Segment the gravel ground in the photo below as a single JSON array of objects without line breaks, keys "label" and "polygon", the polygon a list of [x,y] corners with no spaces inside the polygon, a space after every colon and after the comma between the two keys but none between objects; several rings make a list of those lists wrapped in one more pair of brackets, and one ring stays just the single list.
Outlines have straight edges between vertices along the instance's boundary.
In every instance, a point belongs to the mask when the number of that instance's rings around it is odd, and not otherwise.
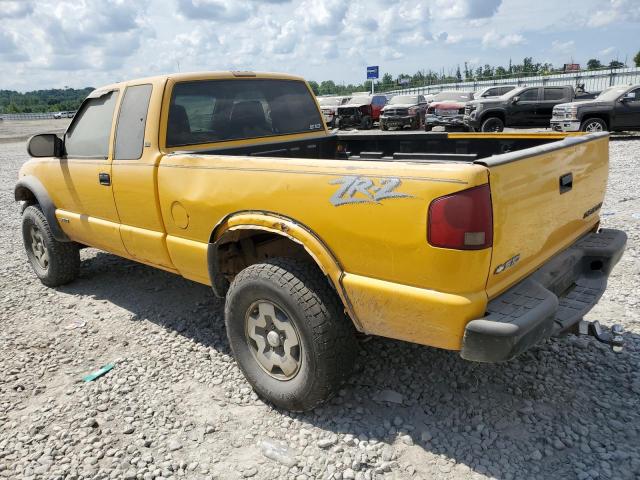
[{"label": "gravel ground", "polygon": [[[571,478],[584,479],[628,479],[640,477],[640,312],[638,296],[640,229],[640,195],[636,184],[640,173],[640,139],[612,141],[609,189],[603,211],[603,226],[625,229],[630,236],[627,251],[611,277],[608,291],[588,318],[609,325],[620,322],[625,328],[625,352],[617,354],[590,338],[570,336],[549,341],[506,364],[488,365],[465,362],[454,353],[379,338],[363,343],[356,374],[333,401],[309,414],[292,414],[276,410],[257,399],[230,356],[223,321],[223,306],[205,286],[91,249],[84,250],[81,277],[72,284],[55,290],[43,287],[28,267],[19,232],[20,218],[12,193],[18,169],[26,157],[24,142],[6,142],[0,146],[0,325],[0,477],[56,479],[151,478],[368,479],[463,479],[470,478],[525,479]],[[82,376],[114,361],[115,368],[94,382],[83,383]]]}]

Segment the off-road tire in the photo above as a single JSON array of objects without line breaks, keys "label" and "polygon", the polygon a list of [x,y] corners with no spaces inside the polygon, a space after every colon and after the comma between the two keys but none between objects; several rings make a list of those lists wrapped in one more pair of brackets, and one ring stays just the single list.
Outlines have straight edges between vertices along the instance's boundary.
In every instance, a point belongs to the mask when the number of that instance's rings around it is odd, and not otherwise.
[{"label": "off-road tire", "polygon": [[[357,354],[358,346],[353,325],[345,314],[340,300],[315,264],[287,258],[272,258],[263,263],[251,265],[240,272],[232,282],[226,297],[225,320],[229,343],[240,369],[259,396],[286,410],[295,411],[305,411],[313,409],[333,396],[343,381],[350,376]],[[287,380],[273,378],[259,363],[247,339],[245,321],[250,308],[260,299],[272,302],[289,315],[298,332],[301,341],[300,366],[294,377]]]},{"label": "off-road tire", "polygon": [[[57,287],[68,283],[77,278],[80,267],[80,257],[78,245],[73,242],[59,242],[54,238],[47,220],[41,209],[38,205],[29,205],[22,213],[22,227],[23,241],[28,259],[35,273],[43,284],[50,287]],[[46,266],[41,265],[32,247],[32,228],[36,230],[46,250],[48,258]]]},{"label": "off-road tire", "polygon": [[504,122],[498,117],[492,116],[483,120],[480,130],[482,132],[502,132],[504,129]]},{"label": "off-road tire", "polygon": [[432,131],[433,126],[425,125],[424,130],[426,132],[428,132]]},{"label": "off-road tire", "polygon": [[583,132],[594,132],[607,131],[608,129],[606,122],[600,118],[590,118],[585,120],[581,123],[580,130]]}]

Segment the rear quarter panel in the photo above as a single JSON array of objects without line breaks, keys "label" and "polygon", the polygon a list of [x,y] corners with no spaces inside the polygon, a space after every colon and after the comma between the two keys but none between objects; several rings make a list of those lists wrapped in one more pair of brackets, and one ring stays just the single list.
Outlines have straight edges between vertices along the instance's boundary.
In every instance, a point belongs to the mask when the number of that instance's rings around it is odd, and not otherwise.
[{"label": "rear quarter panel", "polygon": [[[351,162],[347,161],[189,155],[175,154],[163,158],[158,173],[159,198],[168,236],[168,245],[174,263],[184,276],[196,279],[207,278],[206,248],[215,226],[236,212],[251,211],[272,212],[292,219],[314,232],[335,256],[344,271],[343,280],[363,328],[367,332],[448,348],[458,348],[463,326],[473,315],[482,313],[486,302],[485,286],[492,250],[458,251],[431,247],[427,242],[427,212],[431,199],[487,182],[487,170],[483,166],[459,163],[422,165],[385,162]],[[389,178],[398,182],[391,197],[375,200],[375,193]],[[358,180],[369,187],[355,193],[340,193],[348,183]],[[184,211],[188,216],[188,226],[183,229],[175,219],[177,211]],[[460,308],[459,315],[443,307],[440,300]]]}]

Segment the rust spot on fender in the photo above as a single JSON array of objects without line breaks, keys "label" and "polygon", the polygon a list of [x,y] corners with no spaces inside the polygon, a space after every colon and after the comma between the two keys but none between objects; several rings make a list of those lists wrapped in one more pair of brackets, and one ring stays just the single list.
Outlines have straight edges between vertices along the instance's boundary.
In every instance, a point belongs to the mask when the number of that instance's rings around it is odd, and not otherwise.
[{"label": "rust spot on fender", "polygon": [[278,222],[274,224],[274,227],[279,229],[284,232],[287,232],[291,229],[283,222]]}]

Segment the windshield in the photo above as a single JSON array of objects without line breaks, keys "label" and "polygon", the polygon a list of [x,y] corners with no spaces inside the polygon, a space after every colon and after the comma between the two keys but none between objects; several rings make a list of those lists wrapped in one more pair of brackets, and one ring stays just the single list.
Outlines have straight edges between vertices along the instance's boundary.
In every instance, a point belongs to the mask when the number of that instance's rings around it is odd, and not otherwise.
[{"label": "windshield", "polygon": [[401,104],[417,104],[419,103],[418,98],[417,96],[394,96],[389,102],[390,105]]},{"label": "windshield", "polygon": [[345,104],[350,105],[357,105],[370,104],[371,102],[371,97],[367,96],[354,96]]},{"label": "windshield", "polygon": [[318,101],[321,106],[337,106],[341,104],[341,99],[337,97],[321,97],[317,99],[319,100]]},{"label": "windshield", "polygon": [[617,86],[613,86],[615,87],[610,87],[602,91],[596,98],[596,100],[607,101],[613,101],[624,94],[628,89],[628,87],[622,86],[623,87]]},{"label": "windshield", "polygon": [[450,101],[465,102],[469,101],[473,99],[473,93],[469,92],[447,91],[445,92],[441,92],[437,94],[433,97],[433,101]]}]

